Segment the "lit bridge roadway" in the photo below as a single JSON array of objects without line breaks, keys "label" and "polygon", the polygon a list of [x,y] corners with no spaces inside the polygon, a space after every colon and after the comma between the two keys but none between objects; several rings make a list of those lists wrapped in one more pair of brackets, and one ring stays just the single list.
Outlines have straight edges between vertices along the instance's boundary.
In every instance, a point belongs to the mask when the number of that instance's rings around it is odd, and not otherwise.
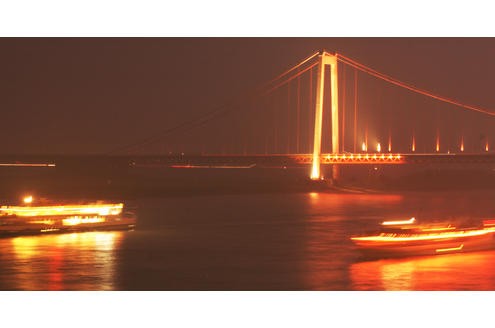
[{"label": "lit bridge roadway", "polygon": [[[189,169],[200,168],[216,168],[220,169],[239,168],[275,168],[304,167],[312,164],[313,154],[289,154],[287,155],[178,155],[156,156],[140,156],[131,162],[131,166],[140,167],[164,167]],[[412,165],[417,164],[495,164],[495,154],[491,153],[479,154],[456,153],[444,154],[421,154],[417,153],[409,154],[385,153],[345,153],[341,154],[321,154],[321,165],[401,165],[408,164]]]}]

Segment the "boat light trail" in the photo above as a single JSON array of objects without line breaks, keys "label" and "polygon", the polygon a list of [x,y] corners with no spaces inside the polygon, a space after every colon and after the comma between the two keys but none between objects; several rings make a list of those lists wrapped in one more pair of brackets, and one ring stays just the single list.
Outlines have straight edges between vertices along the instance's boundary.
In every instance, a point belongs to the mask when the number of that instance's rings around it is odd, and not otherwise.
[{"label": "boat light trail", "polygon": [[439,253],[441,252],[445,252],[454,251],[462,250],[463,246],[465,245],[463,244],[462,244],[458,247],[448,248],[438,249],[434,250]]},{"label": "boat light trail", "polygon": [[123,203],[117,204],[104,204],[82,205],[68,205],[46,206],[27,207],[19,206],[0,206],[0,215],[15,215],[21,217],[43,216],[60,215],[94,214],[103,215],[117,215],[121,213],[123,208]]},{"label": "boat light trail", "polygon": [[351,240],[364,241],[381,242],[388,243],[393,242],[391,243],[397,242],[398,243],[406,241],[414,241],[437,240],[443,239],[442,240],[454,238],[464,238],[484,235],[495,232],[491,230],[481,229],[479,230],[465,230],[454,232],[449,232],[426,234],[417,234],[419,235],[410,234],[398,235],[394,233],[383,233],[379,235],[374,236],[358,237],[352,237]]},{"label": "boat light trail", "polygon": [[85,217],[83,218],[78,216],[74,216],[74,217],[67,218],[62,220],[63,225],[66,226],[72,226],[82,224],[98,223],[105,222],[105,218],[101,217]]},{"label": "boat light trail", "polygon": [[413,216],[411,219],[407,220],[390,221],[386,221],[382,222],[382,225],[396,225],[413,224],[415,222],[415,218]]},{"label": "boat light trail", "polygon": [[57,165],[54,163],[0,163],[0,167],[54,167]]}]

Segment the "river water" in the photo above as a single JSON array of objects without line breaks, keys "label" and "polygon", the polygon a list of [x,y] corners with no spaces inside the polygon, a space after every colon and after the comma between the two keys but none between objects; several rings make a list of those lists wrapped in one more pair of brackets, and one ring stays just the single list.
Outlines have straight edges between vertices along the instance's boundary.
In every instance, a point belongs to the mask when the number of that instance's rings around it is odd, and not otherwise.
[{"label": "river water", "polygon": [[91,232],[5,238],[0,239],[0,290],[333,290],[495,290],[495,251],[368,261],[362,259],[352,246],[349,236],[366,230],[387,219],[416,217],[425,220],[433,218],[468,218],[495,217],[495,191],[459,191],[376,194],[372,193],[265,193],[148,198],[136,200],[138,220],[137,228],[133,231]]}]

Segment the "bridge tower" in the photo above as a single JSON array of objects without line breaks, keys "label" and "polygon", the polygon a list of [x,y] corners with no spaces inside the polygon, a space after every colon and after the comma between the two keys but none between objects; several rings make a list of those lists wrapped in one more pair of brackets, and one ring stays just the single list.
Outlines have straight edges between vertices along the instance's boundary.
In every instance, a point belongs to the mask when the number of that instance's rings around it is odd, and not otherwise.
[{"label": "bridge tower", "polygon": [[[323,50],[319,56],[315,110],[314,146],[313,151],[311,177],[312,180],[317,180],[321,178],[320,165],[321,167],[321,146],[323,114],[323,106],[325,79],[325,69],[326,65],[330,65],[331,95],[331,111],[332,153],[336,154],[339,153],[339,129],[338,96],[338,67],[337,56],[324,51]],[[338,167],[334,164],[332,167],[332,178],[333,180],[338,178]]]}]

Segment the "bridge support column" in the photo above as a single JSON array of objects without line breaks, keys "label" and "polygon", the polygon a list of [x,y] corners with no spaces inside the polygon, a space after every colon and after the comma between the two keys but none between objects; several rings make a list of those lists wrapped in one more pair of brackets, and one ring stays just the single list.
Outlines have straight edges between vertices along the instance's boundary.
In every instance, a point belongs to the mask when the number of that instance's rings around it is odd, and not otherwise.
[{"label": "bridge support column", "polygon": [[[321,164],[321,141],[322,133],[323,111],[323,106],[325,79],[325,69],[326,65],[330,65],[331,81],[331,119],[332,141],[332,153],[336,154],[339,153],[339,125],[338,102],[338,80],[337,57],[324,51],[319,56],[319,60],[317,80],[317,84],[315,108],[314,148],[313,152],[311,176],[311,180],[317,180],[321,178],[321,172],[320,168]],[[332,165],[332,179],[334,180],[338,178],[338,165]]]}]

